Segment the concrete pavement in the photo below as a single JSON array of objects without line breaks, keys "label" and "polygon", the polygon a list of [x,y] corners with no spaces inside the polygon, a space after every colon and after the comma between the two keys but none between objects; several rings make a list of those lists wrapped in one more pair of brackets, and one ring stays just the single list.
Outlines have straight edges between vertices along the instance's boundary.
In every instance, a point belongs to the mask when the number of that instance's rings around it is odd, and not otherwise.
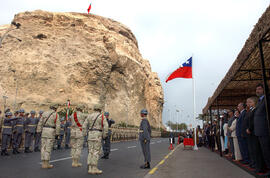
[{"label": "concrete pavement", "polygon": [[143,178],[252,178],[253,176],[248,173],[225,159],[203,147],[200,147],[198,151],[189,150],[185,150],[182,144],[175,149],[173,153],[168,154],[167,159],[166,157],[154,168]]}]

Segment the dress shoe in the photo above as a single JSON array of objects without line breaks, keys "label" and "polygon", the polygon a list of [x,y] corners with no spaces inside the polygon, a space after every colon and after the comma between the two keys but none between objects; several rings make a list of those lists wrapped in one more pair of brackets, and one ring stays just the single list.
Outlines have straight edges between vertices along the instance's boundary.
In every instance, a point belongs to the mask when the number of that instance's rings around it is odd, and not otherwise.
[{"label": "dress shoe", "polygon": [[6,155],[4,156],[9,156],[9,154],[6,149],[4,153]]},{"label": "dress shoe", "polygon": [[147,163],[141,166],[139,167],[142,169],[150,169],[150,165],[151,164]]},{"label": "dress shoe", "polygon": [[17,154],[20,154],[22,152],[18,151],[18,148],[15,149],[17,150],[15,150]]},{"label": "dress shoe", "polygon": [[263,173],[263,171],[261,170],[255,170],[254,172],[258,174]]},{"label": "dress shoe", "polygon": [[267,172],[261,176],[270,176],[270,171]]}]

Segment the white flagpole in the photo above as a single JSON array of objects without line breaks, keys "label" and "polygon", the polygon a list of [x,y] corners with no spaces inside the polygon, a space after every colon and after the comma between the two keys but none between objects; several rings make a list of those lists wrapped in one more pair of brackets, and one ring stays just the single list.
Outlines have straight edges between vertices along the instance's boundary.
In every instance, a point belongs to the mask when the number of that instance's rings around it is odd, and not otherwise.
[{"label": "white flagpole", "polygon": [[[193,114],[194,124],[196,120],[196,118],[195,118],[196,116],[196,104],[195,89],[195,83],[194,68],[194,59],[192,54],[192,75],[193,91]],[[197,128],[196,124],[195,124],[194,135],[194,146],[193,150],[198,150],[197,143],[197,139],[196,128],[197,130],[196,126]]]}]

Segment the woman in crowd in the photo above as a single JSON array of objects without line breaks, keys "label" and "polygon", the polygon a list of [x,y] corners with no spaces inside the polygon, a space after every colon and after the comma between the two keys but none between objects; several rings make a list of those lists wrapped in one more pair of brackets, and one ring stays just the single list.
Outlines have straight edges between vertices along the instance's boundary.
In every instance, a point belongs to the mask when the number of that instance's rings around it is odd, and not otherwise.
[{"label": "woman in crowd", "polygon": [[228,154],[228,138],[227,134],[228,130],[228,114],[226,113],[224,113],[224,123],[223,127],[224,133],[224,144],[225,154]]},{"label": "woman in crowd", "polygon": [[235,118],[236,118],[233,122],[230,128],[228,129],[232,132],[231,135],[233,139],[234,148],[235,160],[237,161],[242,160],[242,158],[239,147],[238,140],[236,134],[236,125],[237,119],[238,119],[240,114],[238,110],[236,110],[234,114]]}]

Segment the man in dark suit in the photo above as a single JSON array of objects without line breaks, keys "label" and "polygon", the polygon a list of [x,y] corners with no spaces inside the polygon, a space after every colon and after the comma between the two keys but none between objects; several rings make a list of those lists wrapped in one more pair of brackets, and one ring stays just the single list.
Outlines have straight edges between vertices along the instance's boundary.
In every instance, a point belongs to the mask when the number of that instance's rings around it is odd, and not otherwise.
[{"label": "man in dark suit", "polygon": [[244,103],[239,103],[237,107],[240,113],[239,119],[237,120],[236,129],[236,135],[238,140],[240,152],[241,152],[242,158],[244,160],[240,161],[244,164],[249,164],[249,159],[248,146],[247,142],[246,133],[243,138],[242,132],[243,134],[242,128],[242,124],[244,121],[246,113],[246,104]]},{"label": "man in dark suit", "polygon": [[[256,87],[256,94],[259,98],[258,104],[257,105],[256,110],[254,114],[254,132],[256,137],[257,135],[261,148],[261,150],[263,154],[264,160],[269,170],[270,168],[270,140],[268,124],[266,108],[265,104],[265,100],[264,89],[262,84],[258,84]],[[269,171],[263,176],[270,176],[270,171]]]}]

